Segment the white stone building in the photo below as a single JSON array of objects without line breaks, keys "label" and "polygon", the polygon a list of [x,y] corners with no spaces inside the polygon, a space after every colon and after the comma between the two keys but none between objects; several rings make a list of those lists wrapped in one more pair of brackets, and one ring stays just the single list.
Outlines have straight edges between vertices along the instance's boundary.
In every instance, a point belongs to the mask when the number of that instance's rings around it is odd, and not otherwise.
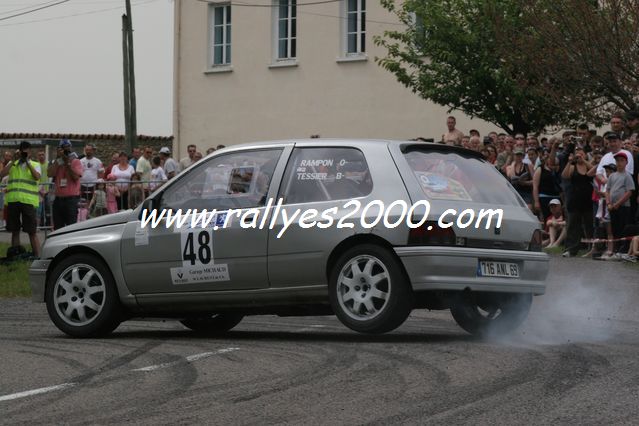
[{"label": "white stone building", "polygon": [[[206,148],[220,144],[230,145],[249,141],[290,138],[305,138],[315,134],[328,137],[408,139],[419,136],[439,138],[446,129],[446,109],[423,100],[395,80],[395,76],[377,64],[374,57],[384,55],[384,50],[374,45],[373,37],[399,25],[394,16],[374,0],[247,0],[228,2],[189,0],[175,0],[174,105],[173,123],[176,153],[184,155],[188,144],[195,143],[203,153]],[[496,127],[479,120],[470,120],[459,112],[454,112],[460,130],[466,133],[474,127],[484,135]]]}]

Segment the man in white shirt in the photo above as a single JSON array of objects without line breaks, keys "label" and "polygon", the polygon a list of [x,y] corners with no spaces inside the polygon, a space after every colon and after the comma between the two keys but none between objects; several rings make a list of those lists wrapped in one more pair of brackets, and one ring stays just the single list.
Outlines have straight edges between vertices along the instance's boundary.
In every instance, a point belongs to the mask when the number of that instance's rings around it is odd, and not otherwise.
[{"label": "man in white shirt", "polygon": [[95,146],[92,144],[86,144],[84,149],[85,155],[80,161],[82,165],[83,171],[82,177],[80,178],[81,188],[81,197],[90,200],[92,197],[95,186],[98,176],[99,170],[103,168],[101,160],[94,156],[95,150]]},{"label": "man in white shirt", "polygon": [[610,151],[603,156],[596,170],[597,179],[602,183],[607,182],[606,174],[604,168],[604,166],[612,164],[616,165],[616,161],[614,155],[620,152],[624,152],[628,160],[625,170],[628,173],[632,176],[634,169],[634,163],[632,154],[626,150],[621,149],[621,141],[617,133],[612,131],[605,134],[604,136],[608,141],[608,146]]},{"label": "man in white shirt", "polygon": [[143,182],[143,187],[148,194],[149,186],[148,182],[151,180],[151,172],[152,168],[151,161],[153,153],[151,146],[146,146],[143,150],[142,156],[138,159],[136,164],[135,171],[141,175],[141,179],[144,183]]},{"label": "man in white shirt", "polygon": [[167,147],[162,147],[159,152],[161,158],[163,162],[163,169],[168,179],[175,177],[180,171],[180,167],[176,161],[171,157],[171,150]]},{"label": "man in white shirt", "polygon": [[196,157],[197,150],[196,145],[192,144],[191,144],[187,146],[187,148],[188,156],[181,159],[179,165],[180,163],[181,170],[183,170],[187,168],[195,162],[196,162],[195,155]]}]

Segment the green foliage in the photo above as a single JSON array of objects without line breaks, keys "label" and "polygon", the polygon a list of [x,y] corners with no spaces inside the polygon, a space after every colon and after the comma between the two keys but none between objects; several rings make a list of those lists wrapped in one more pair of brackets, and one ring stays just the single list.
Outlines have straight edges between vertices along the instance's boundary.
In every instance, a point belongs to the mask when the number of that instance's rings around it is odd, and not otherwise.
[{"label": "green foliage", "polygon": [[[31,262],[16,262],[8,265],[0,265],[0,298],[15,297],[30,297],[31,293],[28,277],[28,270]],[[9,245],[5,243],[0,243],[0,257],[4,257],[4,256]]]},{"label": "green foliage", "polygon": [[406,0],[401,4],[393,0],[381,0],[382,6],[394,13],[407,28],[400,31],[386,31],[383,36],[375,37],[375,43],[387,49],[387,56],[376,59],[381,66],[394,74],[399,81],[423,98],[495,124],[509,133],[539,131],[546,127],[569,119],[565,113],[546,97],[528,89],[535,84],[533,75],[526,82],[524,69],[515,72],[504,56],[499,54],[496,44],[504,35],[521,25],[521,11],[516,0]]},{"label": "green foliage", "polygon": [[497,45],[510,64],[520,64],[526,75],[537,75],[535,91],[549,97],[555,104],[563,109],[575,112],[583,121],[598,124],[609,121],[610,112],[620,110],[628,111],[639,107],[639,0],[604,0],[594,1],[572,0],[516,0],[522,9],[522,26],[505,34],[502,42]]}]

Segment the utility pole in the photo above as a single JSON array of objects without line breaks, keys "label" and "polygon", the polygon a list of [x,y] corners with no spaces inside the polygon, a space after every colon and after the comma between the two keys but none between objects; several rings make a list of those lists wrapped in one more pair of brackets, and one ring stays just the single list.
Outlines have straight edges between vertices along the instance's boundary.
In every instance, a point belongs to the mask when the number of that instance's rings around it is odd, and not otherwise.
[{"label": "utility pole", "polygon": [[131,8],[130,0],[125,0],[126,8],[126,14],[122,16],[123,34],[123,64],[124,86],[124,103],[126,142],[128,152],[132,152],[133,145],[137,145],[137,130],[136,107],[135,79],[134,66],[133,39]]},{"label": "utility pole", "polygon": [[124,111],[125,133],[125,144],[127,152],[132,152],[132,141],[130,127],[130,109],[129,76],[128,44],[128,39],[127,30],[128,26],[127,19],[128,19],[126,15],[122,15],[122,39],[123,61]]}]

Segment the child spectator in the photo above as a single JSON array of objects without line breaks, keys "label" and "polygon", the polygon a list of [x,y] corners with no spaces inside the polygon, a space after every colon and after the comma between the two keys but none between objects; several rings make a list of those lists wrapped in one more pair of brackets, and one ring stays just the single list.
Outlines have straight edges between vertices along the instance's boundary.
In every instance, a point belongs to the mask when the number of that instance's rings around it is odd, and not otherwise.
[{"label": "child spectator", "polygon": [[[606,201],[610,216],[613,235],[615,239],[622,237],[625,226],[630,222],[630,198],[635,187],[631,175],[626,172],[626,167],[628,163],[628,157],[625,152],[619,151],[614,156],[616,163],[617,171],[611,174],[607,184],[606,195]],[[615,242],[616,252],[621,249],[622,245],[620,242]],[[621,253],[617,253],[616,257],[621,259]]]},{"label": "child spectator", "polygon": [[131,184],[129,188],[128,195],[128,208],[134,209],[144,201],[145,195],[143,186],[141,182],[141,174],[136,172],[131,177]]},{"label": "child spectator", "polygon": [[106,187],[107,199],[107,213],[114,213],[118,212],[118,206],[117,199],[120,195],[119,190],[115,183],[115,178],[113,175],[109,180],[112,182],[107,183]]},{"label": "child spectator", "polygon": [[548,204],[551,214],[545,219],[545,227],[550,239],[547,242],[547,247],[551,248],[559,246],[562,243],[566,236],[566,223],[563,214],[563,210],[559,199],[551,199]]},{"label": "child spectator", "polygon": [[168,179],[161,165],[161,159],[158,155],[152,158],[151,182],[149,185],[150,191],[152,192],[168,180]]},{"label": "child spectator", "polygon": [[[606,183],[602,183],[597,179],[595,179],[595,191],[598,203],[596,212],[597,230],[600,230],[595,234],[599,236],[603,234],[608,241],[607,244],[607,252],[600,257],[603,260],[609,259],[613,254],[613,241],[612,243],[613,235],[610,220],[610,215],[607,206],[605,196],[606,198]],[[612,164],[604,165],[604,169],[606,174],[606,179],[609,179],[611,174],[616,171],[616,166]]]},{"label": "child spectator", "polygon": [[[93,217],[97,217],[108,214],[107,207],[107,197],[106,186],[103,179],[98,179],[95,190],[93,196],[89,205],[89,209]],[[115,202],[115,196],[114,199]]]},{"label": "child spectator", "polygon": [[78,203],[78,209],[77,222],[87,221],[88,217],[88,211],[87,201],[84,199],[82,197]]}]

